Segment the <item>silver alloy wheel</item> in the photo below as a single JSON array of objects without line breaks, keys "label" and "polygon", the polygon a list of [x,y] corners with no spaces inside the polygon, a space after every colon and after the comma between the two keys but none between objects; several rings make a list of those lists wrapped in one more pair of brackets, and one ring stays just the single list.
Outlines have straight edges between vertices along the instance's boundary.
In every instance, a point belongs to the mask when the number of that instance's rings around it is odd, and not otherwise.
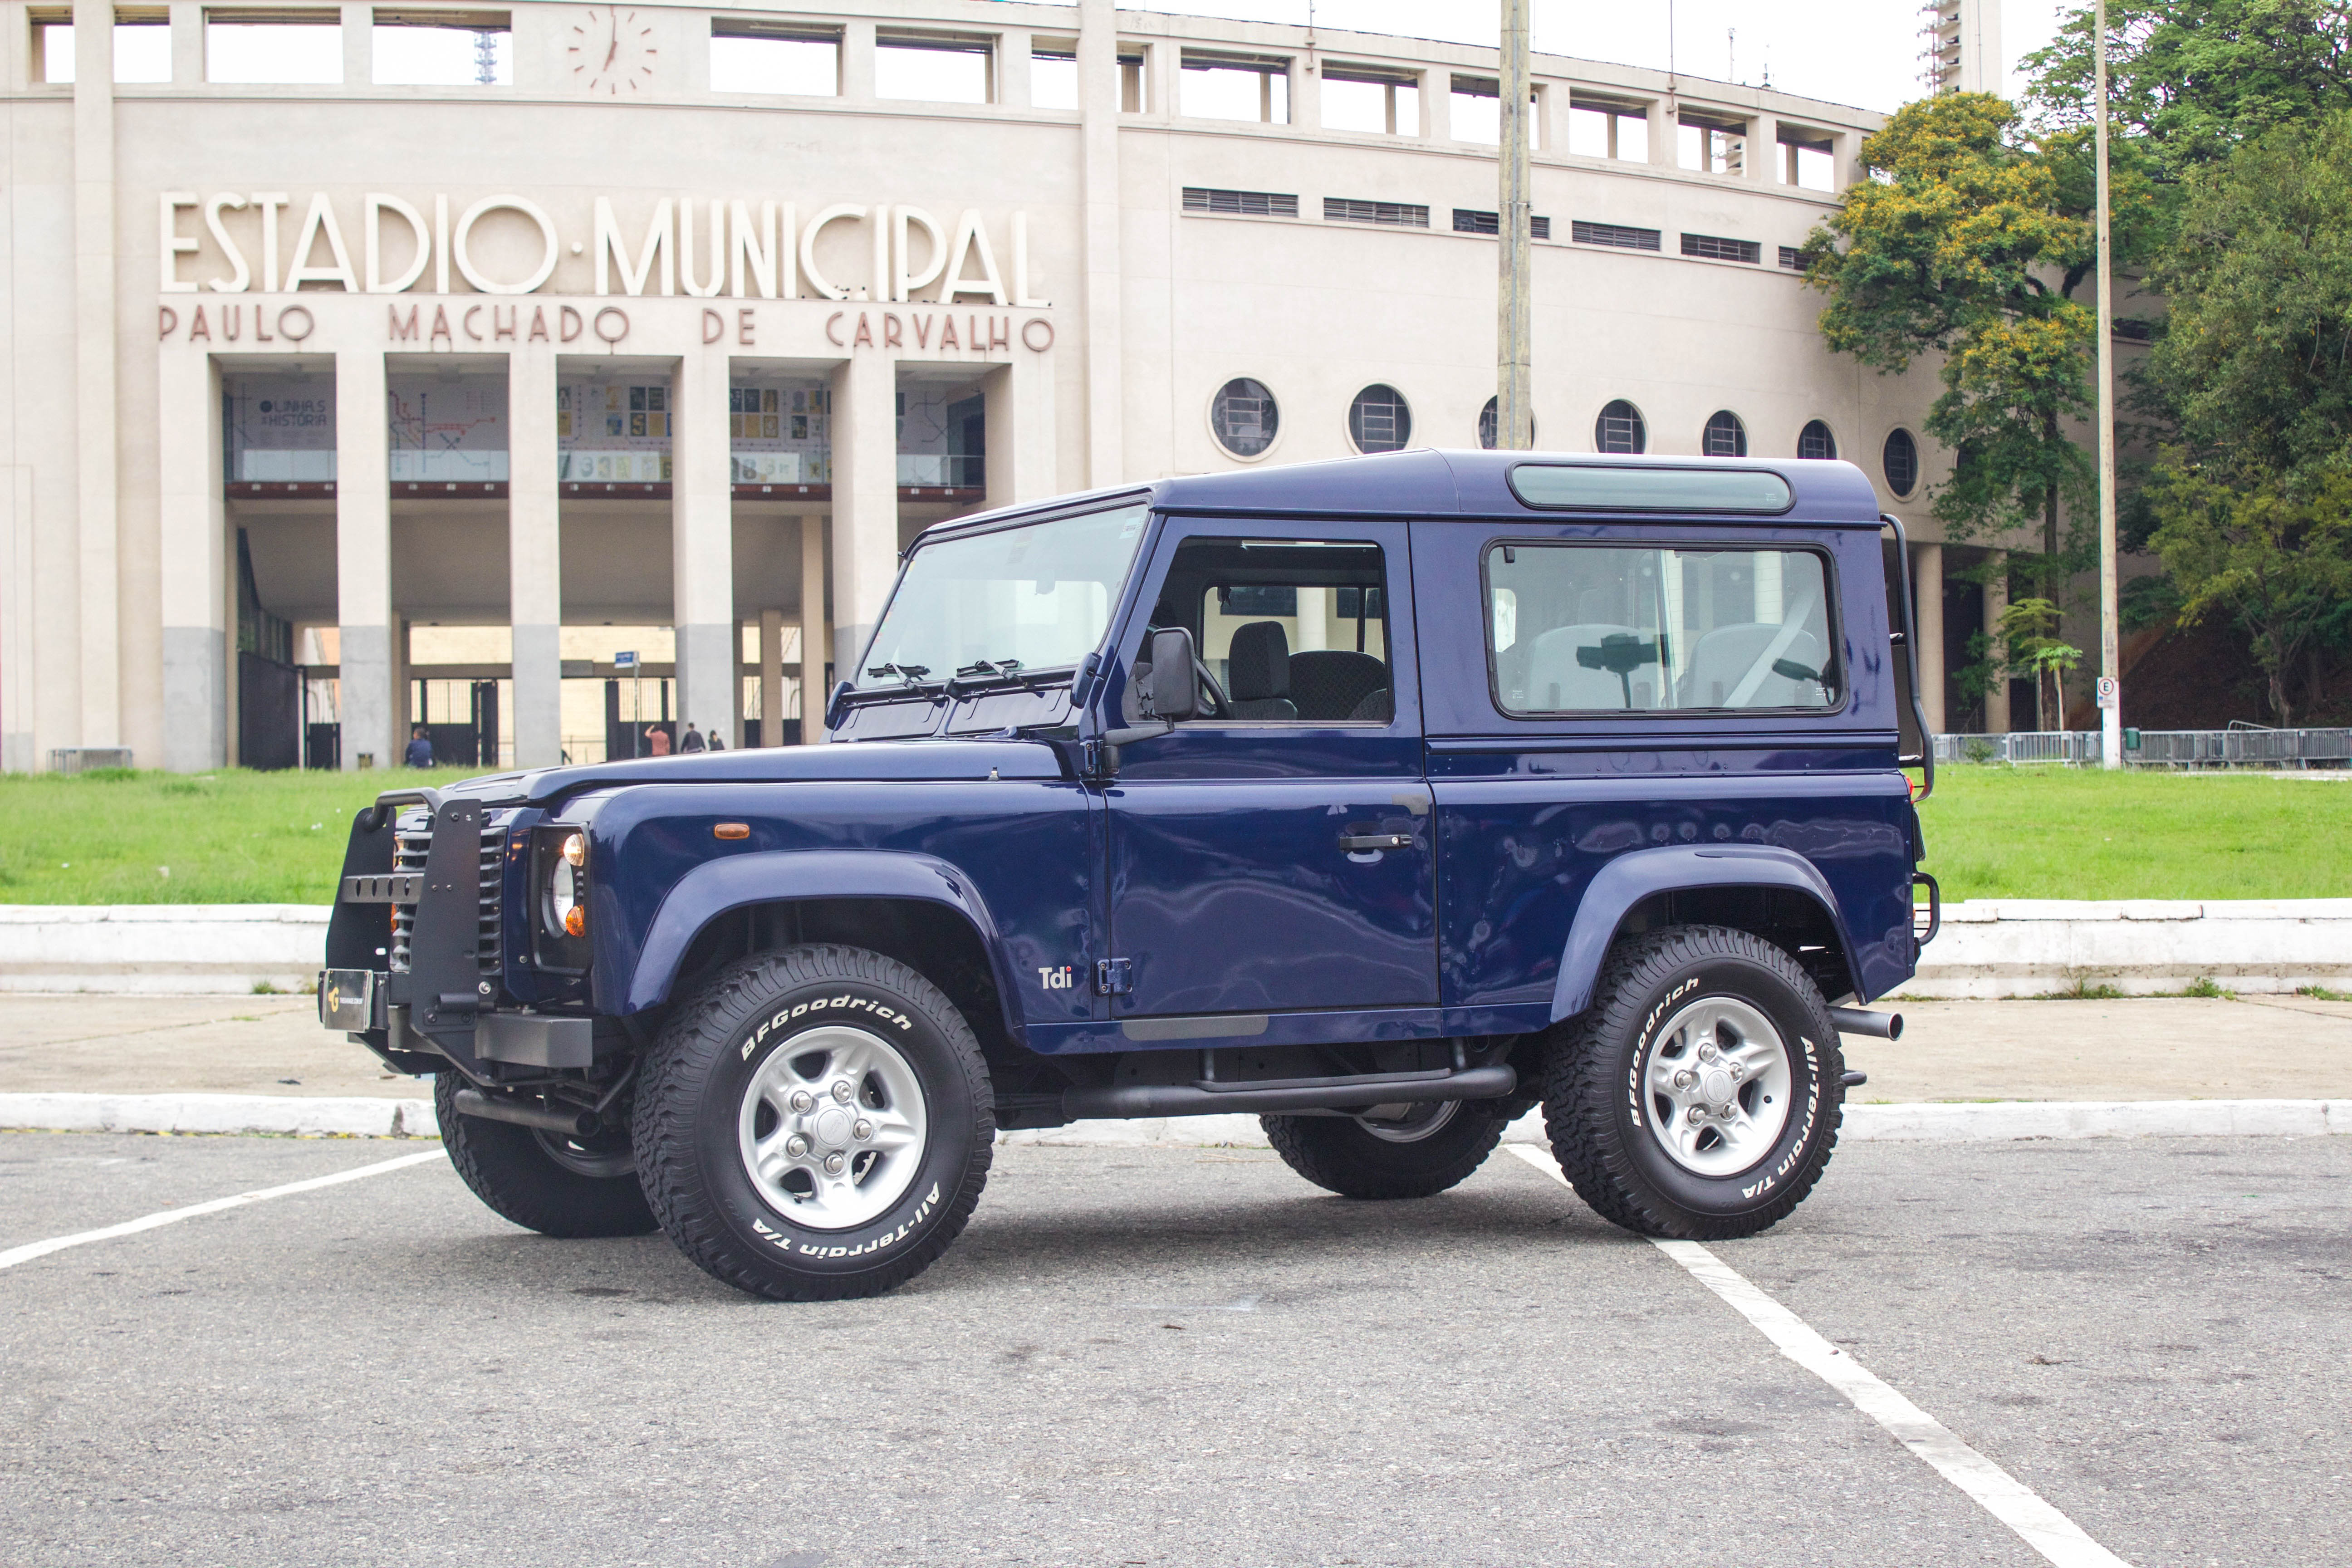
[{"label": "silver alloy wheel", "polygon": [[1788,1122],[1792,1071],[1788,1049],[1777,1029],[1759,1008],[1739,999],[1719,996],[1696,999],[1675,1013],[1654,1035],[1642,1071],[1652,1133],[1669,1157],[1685,1169],[1704,1176],[1726,1177],[1746,1171],[1768,1156]]},{"label": "silver alloy wheel", "polygon": [[[1359,1124],[1379,1140],[1399,1143],[1417,1142],[1432,1136],[1452,1121],[1461,1107],[1459,1100],[1375,1107],[1356,1116]],[[1383,1111],[1395,1111],[1395,1116],[1381,1116]]]},{"label": "silver alloy wheel", "polygon": [[795,1036],[769,1053],[744,1090],[739,1116],[739,1145],[746,1172],[769,1205],[796,1225],[817,1230],[845,1230],[872,1222],[899,1200],[919,1172],[927,1142],[928,1120],[920,1081],[910,1062],[892,1043],[861,1028],[828,1025]]}]

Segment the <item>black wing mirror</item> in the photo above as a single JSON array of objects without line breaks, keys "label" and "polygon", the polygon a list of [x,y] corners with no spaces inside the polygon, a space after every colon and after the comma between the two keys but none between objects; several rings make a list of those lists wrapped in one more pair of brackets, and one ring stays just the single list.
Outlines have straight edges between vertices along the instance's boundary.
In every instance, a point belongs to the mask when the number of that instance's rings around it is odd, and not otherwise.
[{"label": "black wing mirror", "polygon": [[1197,718],[1200,709],[1200,689],[1195,671],[1196,655],[1190,629],[1180,627],[1155,630],[1150,640],[1150,674],[1144,696],[1152,717],[1175,721]]}]

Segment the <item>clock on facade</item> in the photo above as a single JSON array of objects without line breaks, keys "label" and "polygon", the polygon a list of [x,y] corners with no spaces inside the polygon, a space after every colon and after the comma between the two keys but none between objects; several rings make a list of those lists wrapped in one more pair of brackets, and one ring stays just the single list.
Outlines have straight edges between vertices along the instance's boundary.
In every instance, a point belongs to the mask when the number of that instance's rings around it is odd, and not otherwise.
[{"label": "clock on facade", "polygon": [[585,11],[583,21],[571,28],[573,39],[569,47],[572,77],[589,91],[615,96],[624,89],[636,91],[652,79],[657,49],[653,44],[653,27],[635,12],[611,7],[592,7]]}]

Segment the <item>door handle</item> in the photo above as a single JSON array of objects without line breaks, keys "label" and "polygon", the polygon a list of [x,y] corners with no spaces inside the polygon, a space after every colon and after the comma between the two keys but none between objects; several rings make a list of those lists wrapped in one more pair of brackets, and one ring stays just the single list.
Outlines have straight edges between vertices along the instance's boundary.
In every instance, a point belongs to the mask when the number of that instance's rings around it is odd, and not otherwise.
[{"label": "door handle", "polygon": [[1344,834],[1338,838],[1339,847],[1344,851],[1351,853],[1405,849],[1413,847],[1413,838],[1409,834]]}]

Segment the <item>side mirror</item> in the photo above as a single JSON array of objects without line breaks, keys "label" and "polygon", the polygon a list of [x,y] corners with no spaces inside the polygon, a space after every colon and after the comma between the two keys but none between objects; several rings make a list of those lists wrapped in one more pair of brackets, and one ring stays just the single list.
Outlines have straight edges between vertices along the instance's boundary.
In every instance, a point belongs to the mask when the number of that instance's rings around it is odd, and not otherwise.
[{"label": "side mirror", "polygon": [[1146,696],[1153,716],[1171,722],[1198,717],[1200,705],[1200,689],[1195,671],[1196,655],[1190,629],[1179,627],[1155,630],[1150,647],[1150,672]]}]

